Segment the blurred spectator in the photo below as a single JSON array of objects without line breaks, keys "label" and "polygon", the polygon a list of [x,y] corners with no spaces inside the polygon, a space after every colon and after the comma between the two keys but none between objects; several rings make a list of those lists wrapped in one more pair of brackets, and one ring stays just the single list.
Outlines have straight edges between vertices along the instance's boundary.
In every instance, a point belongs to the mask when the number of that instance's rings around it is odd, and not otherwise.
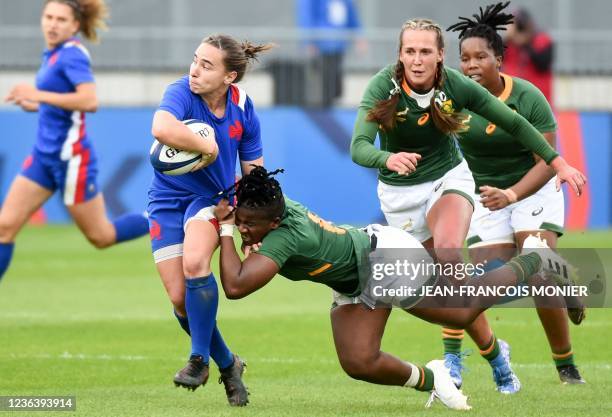
[{"label": "blurred spectator", "polygon": [[[297,0],[297,21],[300,28],[305,31],[307,36],[306,43],[309,56],[318,61],[316,66],[321,71],[322,93],[322,105],[326,107],[332,105],[334,100],[342,95],[343,57],[352,42],[352,38],[360,28],[360,24],[357,10],[353,0]],[[358,45],[361,50],[365,48],[365,41],[360,41]]]},{"label": "blurred spectator", "polygon": [[552,89],[553,75],[552,71],[554,55],[554,45],[550,35],[538,29],[531,15],[524,9],[520,8],[515,12],[514,24],[508,26],[507,34],[505,39],[507,47],[502,70],[508,74],[528,80],[541,90],[552,106]]}]

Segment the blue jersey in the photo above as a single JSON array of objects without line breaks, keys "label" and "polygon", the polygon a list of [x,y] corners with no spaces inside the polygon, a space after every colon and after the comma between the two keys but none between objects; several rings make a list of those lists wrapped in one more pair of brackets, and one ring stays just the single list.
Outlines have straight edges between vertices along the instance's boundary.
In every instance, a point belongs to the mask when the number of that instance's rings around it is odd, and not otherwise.
[{"label": "blue jersey", "polygon": [[[44,154],[58,156],[65,161],[82,152],[84,148],[90,147],[85,128],[85,116],[83,112],[67,110],[40,102],[39,111],[37,141],[34,149]],[[75,92],[78,84],[94,82],[89,53],[77,38],[72,38],[50,50],[45,50],[41,66],[36,77],[36,87],[40,90],[57,93],[68,93]]]},{"label": "blue jersey", "polygon": [[218,156],[215,162],[199,171],[177,176],[169,176],[154,170],[154,177],[151,188],[154,191],[173,191],[186,192],[198,195],[210,197],[229,187],[235,182],[236,163],[237,156],[243,161],[251,161],[262,157],[262,147],[259,121],[254,109],[252,102],[243,90],[235,85],[231,85],[228,91],[225,114],[220,118],[214,115],[200,96],[191,92],[188,81],[188,76],[184,76],[169,86],[166,90],[159,108],[172,114],[179,120],[196,119],[202,120],[214,128],[216,140],[219,150]]}]

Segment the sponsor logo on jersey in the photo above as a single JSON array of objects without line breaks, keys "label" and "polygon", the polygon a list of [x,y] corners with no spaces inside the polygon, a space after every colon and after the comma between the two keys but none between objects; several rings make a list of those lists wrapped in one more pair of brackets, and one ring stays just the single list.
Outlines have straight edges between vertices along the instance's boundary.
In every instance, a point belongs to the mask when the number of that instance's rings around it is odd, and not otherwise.
[{"label": "sponsor logo on jersey", "polygon": [[543,212],[543,208],[542,206],[532,212],[532,216],[537,216]]},{"label": "sponsor logo on jersey", "polygon": [[414,225],[414,222],[412,218],[409,218],[407,222],[402,226],[402,229],[406,231],[411,231]]},{"label": "sponsor logo on jersey", "polygon": [[56,52],[52,54],[48,60],[48,64],[47,64],[49,67],[54,65],[57,61],[59,57],[59,52]]},{"label": "sponsor logo on jersey", "polygon": [[425,125],[428,121],[430,117],[430,115],[429,113],[425,113],[418,119],[417,123],[420,127],[421,126]]},{"label": "sponsor logo on jersey", "polygon": [[239,141],[242,139],[243,129],[241,122],[237,119],[229,128],[229,134],[230,138]]},{"label": "sponsor logo on jersey", "polygon": [[448,98],[444,92],[445,91],[440,91],[434,101],[435,103],[444,113],[451,114],[455,112],[455,110],[453,106],[452,100]]},{"label": "sponsor logo on jersey", "polygon": [[494,132],[496,128],[496,125],[492,123],[489,123],[486,128],[485,131],[487,135],[492,135]]},{"label": "sponsor logo on jersey", "polygon": [[396,112],[396,118],[398,122],[404,122],[409,111],[409,107],[407,105],[404,110]]}]

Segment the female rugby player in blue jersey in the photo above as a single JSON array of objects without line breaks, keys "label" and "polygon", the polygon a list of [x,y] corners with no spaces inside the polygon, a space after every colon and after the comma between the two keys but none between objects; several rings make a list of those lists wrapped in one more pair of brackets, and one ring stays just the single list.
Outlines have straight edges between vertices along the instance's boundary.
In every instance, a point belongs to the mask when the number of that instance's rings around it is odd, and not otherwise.
[{"label": "female rugby player in blue jersey", "polygon": [[76,36],[80,31],[89,41],[97,41],[97,29],[104,28],[107,9],[103,0],[46,0],[42,14],[41,25],[46,45],[41,67],[37,74],[35,86],[20,84],[13,87],[5,99],[19,106],[26,111],[37,111],[39,115],[37,141],[31,154],[26,160],[21,174],[15,178],[5,199],[0,214],[0,277],[4,274],[11,260],[16,235],[34,212],[58,190],[62,193],[64,204],[81,231],[95,247],[102,248],[144,235],[148,232],[148,223],[144,214],[126,214],[112,222],[106,217],[104,201],[97,184],[97,162],[96,155],[86,129],[85,112],[95,112],[97,105],[97,97],[89,53]]},{"label": "female rugby player in blue jersey", "polygon": [[[240,43],[225,34],[205,37],[196,50],[188,74],[169,86],[153,119],[152,133],[161,143],[180,149],[216,155],[216,161],[202,169],[203,163],[195,167],[191,173],[178,176],[169,176],[156,172],[150,189],[148,210],[153,253],[157,268],[181,326],[191,336],[192,348],[188,364],[175,374],[174,384],[193,390],[206,383],[209,375],[209,356],[218,364],[230,405],[242,406],[248,404],[248,393],[241,379],[245,364],[227,348],[216,325],[216,316],[218,304],[218,288],[210,266],[211,257],[219,243],[217,223],[212,211],[218,200],[218,192],[232,186],[235,180],[236,158],[239,157],[243,174],[250,172],[252,165],[261,165],[263,161],[259,122],[251,100],[242,89],[235,84],[243,78],[249,62],[257,58],[258,54],[271,48],[269,44],[255,45],[247,41]],[[214,127],[216,143],[205,142],[181,122],[188,119],[199,119]]]}]

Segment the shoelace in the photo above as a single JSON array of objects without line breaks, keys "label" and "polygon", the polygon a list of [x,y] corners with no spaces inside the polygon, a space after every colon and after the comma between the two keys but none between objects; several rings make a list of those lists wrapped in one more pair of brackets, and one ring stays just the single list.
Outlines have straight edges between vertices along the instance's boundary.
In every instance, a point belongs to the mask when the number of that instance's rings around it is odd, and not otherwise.
[{"label": "shoelace", "polygon": [[429,398],[426,403],[425,406],[425,408],[430,408],[438,397],[437,393],[434,391],[432,391]]},{"label": "shoelace", "polygon": [[469,368],[462,363],[463,359],[469,356],[474,352],[471,348],[463,351],[458,354],[454,354],[445,356],[445,366],[448,361],[451,365],[459,367],[459,371],[469,372]]}]

